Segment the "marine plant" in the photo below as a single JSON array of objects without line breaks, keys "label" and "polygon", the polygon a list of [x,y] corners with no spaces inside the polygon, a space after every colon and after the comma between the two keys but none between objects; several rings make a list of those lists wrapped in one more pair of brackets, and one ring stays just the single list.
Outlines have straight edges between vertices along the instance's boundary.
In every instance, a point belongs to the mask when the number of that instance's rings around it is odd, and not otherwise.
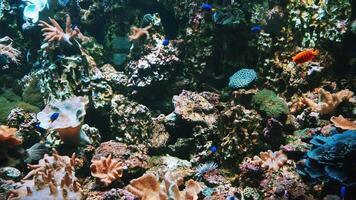
[{"label": "marine plant", "polygon": [[252,101],[257,107],[260,111],[265,113],[267,116],[274,117],[278,117],[289,112],[288,106],[286,102],[281,98],[276,95],[273,91],[265,89],[264,89],[260,91],[259,91],[253,96]]},{"label": "marine plant", "polygon": [[247,86],[253,81],[257,78],[257,76],[256,72],[252,69],[248,69],[244,68],[239,70],[229,78],[229,82],[228,87],[231,88],[235,89],[242,88]]}]

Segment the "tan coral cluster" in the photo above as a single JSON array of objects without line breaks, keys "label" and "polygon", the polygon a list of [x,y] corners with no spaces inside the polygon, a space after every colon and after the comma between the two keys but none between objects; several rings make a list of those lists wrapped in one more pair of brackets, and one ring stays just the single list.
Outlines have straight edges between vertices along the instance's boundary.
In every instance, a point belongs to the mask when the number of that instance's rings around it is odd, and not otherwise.
[{"label": "tan coral cluster", "polygon": [[145,35],[148,40],[150,37],[150,35],[148,31],[152,28],[152,25],[151,24],[143,28],[139,28],[135,26],[134,25],[131,29],[131,35],[129,35],[129,40],[131,41],[136,40],[140,38]]},{"label": "tan coral cluster", "polygon": [[32,171],[27,174],[21,182],[17,183],[17,189],[11,191],[8,200],[31,199],[62,199],[64,200],[81,199],[82,195],[81,186],[78,180],[75,176],[74,167],[82,164],[82,161],[73,154],[72,157],[65,156],[61,156],[55,151],[52,156],[46,154],[43,159],[41,159],[37,165],[29,165],[29,167]]},{"label": "tan coral cluster", "polygon": [[253,161],[254,163],[259,165],[263,168],[267,169],[269,171],[276,171],[286,163],[288,159],[286,155],[280,150],[280,151],[273,152],[270,150],[266,151],[268,152],[260,152],[260,156],[254,156],[254,160]]},{"label": "tan coral cluster", "polygon": [[110,185],[113,181],[117,180],[122,177],[123,171],[123,163],[115,159],[112,159],[111,154],[106,158],[103,157],[99,160],[93,160],[91,165],[90,167],[92,176],[95,177],[102,183],[106,186]]},{"label": "tan coral cluster", "polygon": [[164,177],[163,181],[161,183],[155,175],[151,174],[146,174],[139,178],[135,179],[131,181],[129,186],[127,186],[127,190],[138,197],[141,200],[166,200],[170,199],[179,200],[198,200],[198,195],[202,189],[198,183],[192,180],[188,180],[185,185],[185,190],[181,191],[180,192],[179,188],[183,183],[183,179],[175,177],[172,173],[167,172]]},{"label": "tan coral cluster", "polygon": [[308,106],[311,107],[312,111],[317,112],[323,115],[324,114],[329,114],[333,112],[337,107],[339,104],[345,101],[349,101],[353,96],[353,92],[347,89],[339,91],[339,92],[333,94],[321,88],[319,88],[315,90],[320,96],[322,100],[321,102],[315,103],[314,100],[310,99],[306,97],[303,98],[304,103]]},{"label": "tan coral cluster", "polygon": [[344,130],[356,130],[356,121],[351,121],[347,119],[346,119],[341,115],[337,116],[339,117],[332,116],[334,117],[331,117],[330,121],[333,122],[334,126],[338,128],[340,128]]}]

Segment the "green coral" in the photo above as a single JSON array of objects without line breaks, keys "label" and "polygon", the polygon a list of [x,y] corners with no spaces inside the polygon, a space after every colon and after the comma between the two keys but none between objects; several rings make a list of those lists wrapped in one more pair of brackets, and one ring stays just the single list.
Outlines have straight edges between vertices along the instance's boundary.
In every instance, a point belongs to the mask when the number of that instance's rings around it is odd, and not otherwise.
[{"label": "green coral", "polygon": [[0,96],[0,123],[4,123],[7,121],[7,117],[11,111],[13,109],[17,107],[24,109],[25,111],[32,112],[39,112],[39,108],[37,107],[22,101],[21,97],[17,95],[13,92],[10,90],[6,90],[2,92]]},{"label": "green coral", "polygon": [[259,111],[264,112],[267,116],[274,117],[278,117],[283,114],[287,114],[289,111],[287,103],[281,98],[277,96],[274,92],[270,90],[265,89],[256,93],[253,98],[252,101],[258,108]]}]

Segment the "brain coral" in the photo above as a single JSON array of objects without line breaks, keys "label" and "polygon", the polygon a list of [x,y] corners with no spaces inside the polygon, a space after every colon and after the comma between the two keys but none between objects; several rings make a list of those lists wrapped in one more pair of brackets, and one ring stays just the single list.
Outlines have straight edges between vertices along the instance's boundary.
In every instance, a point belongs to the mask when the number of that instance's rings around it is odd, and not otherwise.
[{"label": "brain coral", "polygon": [[242,88],[247,86],[253,81],[257,78],[257,76],[256,72],[252,69],[247,69],[245,68],[238,71],[229,78],[229,82],[228,87],[233,89]]},{"label": "brain coral", "polygon": [[283,114],[287,114],[289,111],[287,103],[281,98],[276,95],[273,91],[265,89],[263,89],[255,94],[252,100],[253,103],[258,106],[258,110],[262,111],[263,112],[268,116],[274,117],[278,117]]}]

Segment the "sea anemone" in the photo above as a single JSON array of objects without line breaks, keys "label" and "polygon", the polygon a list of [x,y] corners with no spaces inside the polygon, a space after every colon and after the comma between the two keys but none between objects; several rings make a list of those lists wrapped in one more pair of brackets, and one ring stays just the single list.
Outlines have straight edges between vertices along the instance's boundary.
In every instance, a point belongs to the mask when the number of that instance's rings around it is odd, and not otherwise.
[{"label": "sea anemone", "polygon": [[218,165],[216,163],[212,162],[207,162],[209,163],[202,164],[197,167],[195,176],[200,177],[202,177],[204,174],[216,169],[217,169]]}]

